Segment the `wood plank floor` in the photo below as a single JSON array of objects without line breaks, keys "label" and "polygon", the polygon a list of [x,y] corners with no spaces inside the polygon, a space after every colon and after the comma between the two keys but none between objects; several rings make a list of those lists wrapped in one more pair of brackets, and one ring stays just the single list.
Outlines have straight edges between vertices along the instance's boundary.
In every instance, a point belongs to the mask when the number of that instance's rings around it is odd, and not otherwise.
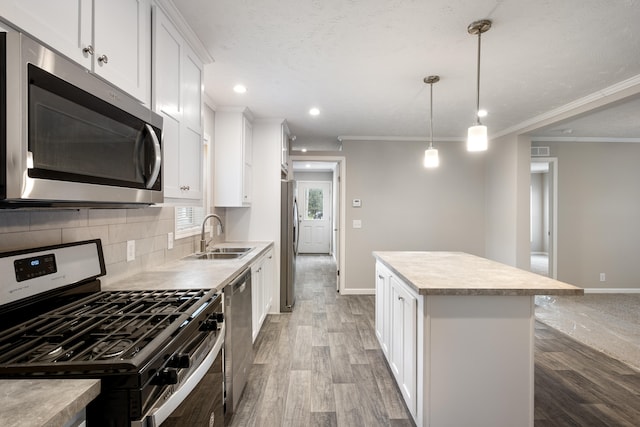
[{"label": "wood plank floor", "polygon": [[[255,357],[246,389],[231,426],[384,426],[397,427],[414,425],[377,342],[374,331],[374,296],[341,296],[335,292],[335,266],[329,256],[300,256],[297,265],[297,302],[292,314],[269,315],[254,345]],[[535,426],[640,426],[640,373],[613,359],[607,357],[538,322],[536,326],[535,407]]]}]

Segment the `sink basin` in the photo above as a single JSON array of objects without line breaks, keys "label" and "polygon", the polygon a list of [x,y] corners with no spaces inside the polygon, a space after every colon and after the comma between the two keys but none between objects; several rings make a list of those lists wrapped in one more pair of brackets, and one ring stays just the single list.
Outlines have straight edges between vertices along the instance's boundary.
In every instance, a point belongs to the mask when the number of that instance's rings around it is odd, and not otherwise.
[{"label": "sink basin", "polygon": [[214,252],[209,252],[205,253],[197,253],[188,256],[184,259],[206,260],[210,260],[223,259],[221,260],[236,259],[242,257],[244,253],[215,252]]},{"label": "sink basin", "polygon": [[248,247],[219,247],[217,248],[213,248],[208,251],[210,253],[244,253],[249,251],[253,249],[254,248]]},{"label": "sink basin", "polygon": [[198,260],[227,260],[236,259],[241,257],[245,255],[254,248],[252,247],[215,247],[206,252],[199,252],[185,257],[185,259]]}]

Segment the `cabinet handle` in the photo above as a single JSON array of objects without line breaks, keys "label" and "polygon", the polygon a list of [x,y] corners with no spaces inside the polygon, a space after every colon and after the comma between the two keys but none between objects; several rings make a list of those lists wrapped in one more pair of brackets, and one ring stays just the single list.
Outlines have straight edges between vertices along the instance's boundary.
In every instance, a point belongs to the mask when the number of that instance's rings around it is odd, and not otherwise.
[{"label": "cabinet handle", "polygon": [[400,301],[404,301],[404,297],[400,296],[399,296],[396,298]]},{"label": "cabinet handle", "polygon": [[92,56],[94,53],[94,49],[92,45],[88,45],[82,49],[83,53],[87,54]]},{"label": "cabinet handle", "polygon": [[98,62],[103,62],[101,63],[107,64],[108,62],[108,58],[106,54],[104,54],[98,57]]},{"label": "cabinet handle", "polygon": [[181,185],[180,190],[184,191],[188,191],[190,190],[190,186],[182,186]]}]

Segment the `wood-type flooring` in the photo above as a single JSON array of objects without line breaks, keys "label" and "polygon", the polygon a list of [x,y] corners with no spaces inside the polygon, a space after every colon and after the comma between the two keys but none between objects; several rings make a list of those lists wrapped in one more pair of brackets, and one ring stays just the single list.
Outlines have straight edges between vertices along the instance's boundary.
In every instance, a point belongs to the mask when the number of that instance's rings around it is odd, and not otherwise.
[{"label": "wood-type flooring", "polygon": [[[368,295],[342,296],[335,291],[335,266],[330,256],[299,256],[297,264],[297,298],[294,313],[269,315],[254,345],[255,355],[247,386],[231,424],[235,427],[254,426],[260,427],[283,426],[382,426],[397,427],[414,425],[376,339],[374,329],[374,297]],[[640,373],[619,362],[600,353],[537,321],[536,327],[535,382],[535,427],[568,426],[640,426]]]}]

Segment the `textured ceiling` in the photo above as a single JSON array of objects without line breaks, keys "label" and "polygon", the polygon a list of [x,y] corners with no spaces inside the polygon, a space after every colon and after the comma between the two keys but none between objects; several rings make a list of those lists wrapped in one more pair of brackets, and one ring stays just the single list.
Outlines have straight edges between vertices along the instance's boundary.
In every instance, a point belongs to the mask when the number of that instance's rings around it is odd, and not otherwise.
[{"label": "textured ceiling", "polygon": [[[361,136],[423,138],[428,134],[429,88],[422,80],[426,75],[439,74],[442,80],[434,86],[434,134],[437,139],[464,139],[467,127],[474,121],[477,36],[467,34],[467,25],[476,19],[487,18],[493,20],[493,28],[482,36],[481,106],[490,112],[484,120],[491,134],[495,134],[640,74],[640,2],[635,0],[256,0],[174,0],[175,4],[216,61],[205,68],[205,90],[218,106],[248,106],[256,117],[286,117],[298,144],[323,141],[336,141],[337,137]],[[580,125],[588,132],[600,132],[590,120],[583,120],[569,126],[578,134]],[[637,120],[634,129],[629,130],[629,112],[625,109],[626,129],[618,132],[640,136]],[[231,88],[239,81],[248,86],[248,92],[240,97]],[[322,115],[311,118],[307,112],[311,106],[319,106]],[[638,112],[638,101],[631,106]]]}]

